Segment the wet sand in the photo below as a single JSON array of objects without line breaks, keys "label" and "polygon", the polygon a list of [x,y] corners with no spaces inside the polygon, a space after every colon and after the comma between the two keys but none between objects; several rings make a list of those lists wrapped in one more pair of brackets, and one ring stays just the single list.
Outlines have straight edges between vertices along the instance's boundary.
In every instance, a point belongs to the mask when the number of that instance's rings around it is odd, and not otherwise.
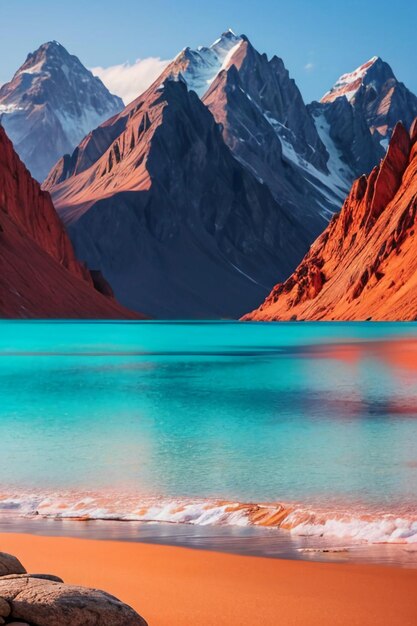
[{"label": "wet sand", "polygon": [[274,626],[278,624],[306,626],[414,626],[417,622],[417,570],[370,565],[324,563],[250,557],[159,545],[5,533],[0,535],[0,549],[17,555],[29,571],[53,573],[62,577],[66,582],[102,588],[129,603],[145,617],[151,626],[254,626]]}]

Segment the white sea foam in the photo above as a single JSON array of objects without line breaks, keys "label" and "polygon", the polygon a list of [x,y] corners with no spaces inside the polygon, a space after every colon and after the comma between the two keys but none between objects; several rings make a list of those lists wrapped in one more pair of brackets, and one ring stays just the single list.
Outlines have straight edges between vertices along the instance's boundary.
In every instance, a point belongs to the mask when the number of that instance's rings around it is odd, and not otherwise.
[{"label": "white sea foam", "polygon": [[243,503],[232,501],[142,498],[129,494],[103,494],[71,492],[51,493],[29,492],[0,495],[0,513],[21,516],[38,516],[57,519],[89,519],[134,521],[200,525],[257,526],[285,529],[295,536],[325,537],[351,540],[355,543],[395,543],[412,544],[417,543],[417,511],[399,515],[392,512],[376,512],[309,509],[293,504],[265,504]]},{"label": "white sea foam", "polygon": [[[397,517],[393,514],[384,514],[379,517],[349,515],[337,516],[330,513],[328,518],[317,521],[313,515],[311,519],[294,525],[290,530],[292,534],[300,536],[321,536],[339,538],[348,538],[356,542],[377,543],[417,543],[417,518]],[[291,519],[287,519],[290,524]]]}]

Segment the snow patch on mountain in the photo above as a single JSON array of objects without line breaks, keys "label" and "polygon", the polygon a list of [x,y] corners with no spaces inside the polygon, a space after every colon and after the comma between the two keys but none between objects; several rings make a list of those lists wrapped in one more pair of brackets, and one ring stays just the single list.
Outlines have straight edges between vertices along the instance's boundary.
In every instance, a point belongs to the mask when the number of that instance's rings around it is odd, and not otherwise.
[{"label": "snow patch on mountain", "polygon": [[343,197],[347,194],[350,188],[352,179],[354,179],[355,175],[347,165],[343,159],[343,154],[335,145],[330,135],[330,125],[327,121],[325,116],[323,113],[313,117],[317,131],[321,140],[325,146],[330,158],[327,163],[332,178],[337,188]]},{"label": "snow patch on mountain", "polygon": [[322,207],[321,215],[328,220],[332,216],[333,212],[329,210],[329,203],[336,206],[341,203],[349,190],[353,174],[343,161],[339,152],[330,137],[330,127],[323,114],[313,119],[319,136],[327,150],[329,157],[327,164],[329,173],[321,171],[297,153],[289,137],[294,134],[292,130],[274,118],[268,113],[263,113],[264,117],[272,127],[280,140],[284,159],[290,162],[307,174],[311,184],[325,198],[326,202],[320,203]]},{"label": "snow patch on mountain", "polygon": [[172,74],[177,75],[180,73],[185,80],[189,89],[196,92],[201,98],[208,89],[220,71],[228,67],[230,61],[244,39],[236,35],[230,28],[209,47],[200,46],[195,50],[187,48],[181,51],[174,60],[172,70]]},{"label": "snow patch on mountain", "polygon": [[26,68],[18,70],[16,74],[16,76],[23,74],[36,75],[38,75],[42,72],[44,64],[44,59],[42,60],[36,64]]},{"label": "snow patch on mountain", "polygon": [[352,100],[361,84],[369,69],[380,57],[374,56],[352,72],[343,74],[336,82],[334,86],[322,97],[321,102],[330,102],[341,96],[345,96],[349,102]]},{"label": "snow patch on mountain", "polygon": [[345,189],[345,185],[341,186],[340,177],[333,172],[326,174],[317,169],[310,163],[301,157],[295,150],[292,144],[281,136],[281,141],[284,158],[292,163],[302,170],[305,174],[307,179],[310,183],[321,195],[328,202],[318,200],[318,203],[321,204],[321,215],[328,221],[335,212],[329,209],[329,204],[332,206],[339,206],[343,200],[346,194]]},{"label": "snow patch on mountain", "polygon": [[7,114],[10,113],[21,110],[23,110],[23,107],[19,107],[19,106],[14,104],[4,105],[5,104],[0,104],[0,115],[3,113]]}]

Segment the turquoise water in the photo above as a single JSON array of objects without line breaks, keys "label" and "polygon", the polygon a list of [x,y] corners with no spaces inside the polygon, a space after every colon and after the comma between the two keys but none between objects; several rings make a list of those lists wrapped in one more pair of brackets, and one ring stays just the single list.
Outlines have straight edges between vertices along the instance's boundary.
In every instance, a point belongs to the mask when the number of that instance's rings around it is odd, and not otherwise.
[{"label": "turquoise water", "polygon": [[311,506],[338,507],[342,504],[372,510],[416,512],[417,497],[417,324],[284,323],[280,324],[203,323],[100,323],[0,322],[0,426],[1,458],[0,489],[7,494],[37,492],[86,492],[128,494],[146,498],[203,500],[220,499],[243,502],[296,502]]}]

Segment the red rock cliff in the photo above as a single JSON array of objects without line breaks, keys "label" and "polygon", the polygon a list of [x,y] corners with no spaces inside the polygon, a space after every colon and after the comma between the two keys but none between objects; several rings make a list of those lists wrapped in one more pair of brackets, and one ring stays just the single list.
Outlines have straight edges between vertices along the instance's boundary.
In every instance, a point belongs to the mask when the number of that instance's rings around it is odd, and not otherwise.
[{"label": "red rock cliff", "polygon": [[0,317],[40,317],[127,318],[136,316],[116,303],[112,298],[104,296],[94,289],[92,276],[88,270],[76,260],[71,243],[53,206],[49,193],[42,191],[38,183],[34,180],[17,155],[3,128],[0,125]]},{"label": "red rock cliff", "polygon": [[312,246],[305,258],[286,282],[278,284],[260,307],[242,319],[249,320],[285,320],[294,319],[317,320],[411,320],[417,318],[417,244],[416,223],[417,201],[417,121],[414,121],[409,135],[401,124],[396,125],[386,156],[368,177],[364,176],[355,181],[340,213],[334,216],[328,227]]}]

